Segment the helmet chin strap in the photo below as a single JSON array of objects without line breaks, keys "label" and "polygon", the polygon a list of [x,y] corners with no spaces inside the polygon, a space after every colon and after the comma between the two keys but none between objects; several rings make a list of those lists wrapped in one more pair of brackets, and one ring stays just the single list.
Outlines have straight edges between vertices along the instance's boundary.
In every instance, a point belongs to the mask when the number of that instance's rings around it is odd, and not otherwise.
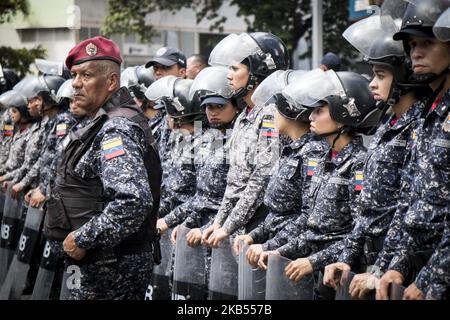
[{"label": "helmet chin strap", "polygon": [[245,87],[240,88],[234,92],[233,97],[234,98],[235,98],[237,102],[239,107],[243,107],[241,108],[243,109],[248,106],[244,100],[244,98],[247,94],[249,92],[255,88],[258,79],[254,75],[250,73],[246,84]]},{"label": "helmet chin strap", "polygon": [[317,135],[320,137],[325,138],[334,134],[337,134],[333,141],[332,146],[331,144],[331,149],[333,149],[335,145],[335,144],[341,135],[346,132],[347,128],[344,126],[337,130],[332,132],[320,134]]}]

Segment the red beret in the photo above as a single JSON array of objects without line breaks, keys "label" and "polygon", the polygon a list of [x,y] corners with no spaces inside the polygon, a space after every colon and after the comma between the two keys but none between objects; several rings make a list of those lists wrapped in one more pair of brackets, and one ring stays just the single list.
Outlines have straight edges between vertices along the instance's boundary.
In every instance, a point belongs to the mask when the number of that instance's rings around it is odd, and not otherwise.
[{"label": "red beret", "polygon": [[110,60],[115,62],[120,65],[122,61],[120,50],[117,44],[111,40],[100,36],[88,39],[81,42],[71,49],[65,61],[66,66],[70,70],[72,66],[93,60]]}]

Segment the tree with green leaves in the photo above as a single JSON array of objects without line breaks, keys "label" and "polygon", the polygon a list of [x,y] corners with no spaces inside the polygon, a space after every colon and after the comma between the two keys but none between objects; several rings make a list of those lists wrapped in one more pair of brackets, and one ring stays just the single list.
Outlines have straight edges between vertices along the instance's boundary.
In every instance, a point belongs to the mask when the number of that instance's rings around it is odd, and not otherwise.
[{"label": "tree with green leaves", "polygon": [[[46,50],[40,46],[30,49],[22,48],[18,49],[2,46],[0,49],[0,62],[4,68],[5,67],[15,70],[21,78],[22,77],[29,72],[29,68],[36,58],[45,58],[46,54]],[[0,24],[8,22],[20,12],[24,15],[28,15],[28,7],[27,0],[8,0],[0,2]]]},{"label": "tree with green leaves", "polygon": [[[109,0],[109,12],[102,31],[105,35],[119,34],[128,35],[133,34],[138,35],[142,42],[149,42],[155,31],[153,27],[145,24],[145,18],[147,14],[162,10],[168,10],[174,12],[183,8],[193,9],[196,13],[197,23],[203,20],[210,21],[210,30],[223,32],[223,25],[227,18],[222,16],[218,12],[224,1],[218,0]],[[238,7],[237,15],[243,18],[248,27],[248,31],[265,31],[270,32],[280,37],[291,51],[296,48],[299,40],[303,37],[310,43],[312,27],[311,0],[255,0],[251,1],[245,0],[229,0],[229,5]],[[342,33],[348,25],[348,7],[338,0],[324,1],[323,8],[324,15],[323,20],[324,52],[332,51],[337,53],[341,56],[344,65],[349,65],[353,61],[357,54],[342,37]],[[310,45],[305,55],[311,55],[311,47]]]}]

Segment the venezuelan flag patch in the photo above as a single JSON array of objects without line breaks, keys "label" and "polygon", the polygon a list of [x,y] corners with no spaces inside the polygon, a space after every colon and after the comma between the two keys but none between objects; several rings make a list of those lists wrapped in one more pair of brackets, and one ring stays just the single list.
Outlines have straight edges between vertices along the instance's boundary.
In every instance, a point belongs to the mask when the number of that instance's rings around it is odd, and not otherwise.
[{"label": "venezuelan flag patch", "polygon": [[363,184],[364,176],[363,171],[356,171],[355,176],[355,190],[357,191],[361,191],[363,188]]},{"label": "venezuelan flag patch", "polygon": [[62,124],[58,124],[56,128],[56,135],[58,136],[62,136],[66,135],[67,131],[67,124],[63,123]]},{"label": "venezuelan flag patch", "polygon": [[6,125],[5,123],[3,130],[3,134],[6,136],[12,136],[14,132],[14,126],[12,125]]},{"label": "venezuelan flag patch", "polygon": [[271,120],[263,120],[261,128],[261,132],[262,136],[269,137],[278,137],[279,134],[278,131],[275,126],[274,122]]},{"label": "venezuelan flag patch", "polygon": [[308,162],[307,172],[307,176],[313,176],[315,174],[317,167],[318,163],[316,159],[309,159]]},{"label": "venezuelan flag patch", "polygon": [[102,144],[102,150],[106,160],[108,160],[122,155],[125,154],[125,150],[123,144],[122,138],[121,137],[117,137],[107,141]]}]

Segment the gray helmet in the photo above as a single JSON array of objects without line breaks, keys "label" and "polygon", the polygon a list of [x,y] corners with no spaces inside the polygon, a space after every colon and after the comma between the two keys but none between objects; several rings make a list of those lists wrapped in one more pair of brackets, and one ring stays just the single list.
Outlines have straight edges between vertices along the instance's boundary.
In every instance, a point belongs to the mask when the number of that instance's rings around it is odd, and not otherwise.
[{"label": "gray helmet", "polygon": [[150,85],[155,81],[154,75],[152,67],[146,69],[144,65],[137,66],[129,67],[122,71],[121,76],[121,86],[127,87],[131,94],[141,101],[145,100],[145,92]]},{"label": "gray helmet", "polygon": [[20,93],[14,90],[10,90],[0,95],[0,105],[1,109],[5,109],[16,108],[18,109],[20,113],[22,118],[26,120],[31,120],[31,117],[28,111],[28,102],[26,98]]}]

